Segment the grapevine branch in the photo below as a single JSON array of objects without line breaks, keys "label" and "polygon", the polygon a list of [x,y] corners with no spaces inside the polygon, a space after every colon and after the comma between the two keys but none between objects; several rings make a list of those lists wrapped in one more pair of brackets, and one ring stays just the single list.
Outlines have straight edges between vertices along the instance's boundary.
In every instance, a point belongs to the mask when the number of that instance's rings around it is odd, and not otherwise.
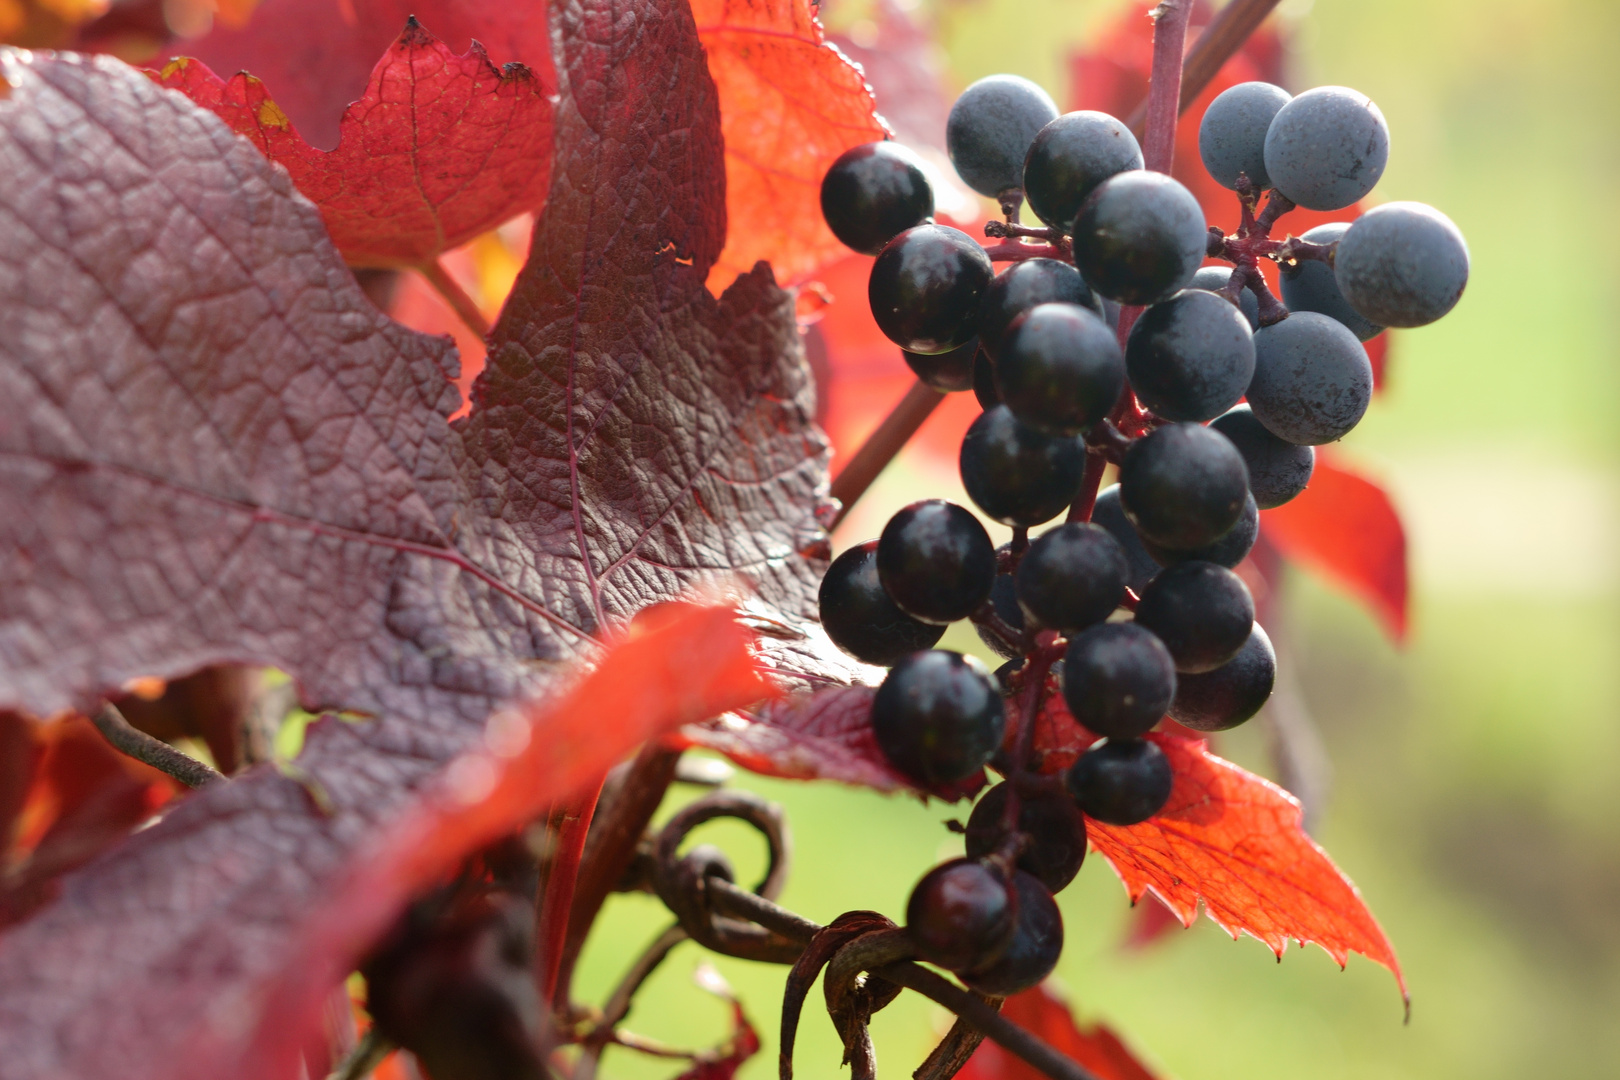
[{"label": "grapevine branch", "polygon": [[[1185,111],[1214,78],[1230,57],[1236,53],[1278,4],[1280,0],[1230,0],[1209,22],[1185,57],[1179,101],[1180,110]],[[1145,100],[1128,116],[1127,125],[1140,137],[1148,110]]]},{"label": "grapevine branch", "polygon": [[223,774],[149,734],[136,729],[111,702],[105,702],[91,717],[92,723],[115,749],[162,772],[190,788],[198,788],[227,779]]},{"label": "grapevine branch", "polygon": [[836,525],[943,400],[944,395],[918,380],[856,452],[832,483],[830,495],[842,504],[828,530]]},{"label": "grapevine branch", "polygon": [[432,259],[415,267],[451,308],[458,318],[481,339],[487,339],[490,331],[490,326],[476,303],[447,270],[440,259]]}]

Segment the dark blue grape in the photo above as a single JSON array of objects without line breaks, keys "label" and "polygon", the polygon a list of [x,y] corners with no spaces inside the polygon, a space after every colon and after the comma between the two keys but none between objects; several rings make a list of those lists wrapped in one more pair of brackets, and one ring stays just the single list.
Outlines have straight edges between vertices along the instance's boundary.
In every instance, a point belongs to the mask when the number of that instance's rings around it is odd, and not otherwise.
[{"label": "dark blue grape", "polygon": [[1276,659],[1272,644],[1260,625],[1256,623],[1247,642],[1232,660],[1208,673],[1181,675],[1169,715],[1183,725],[1195,730],[1207,732],[1225,730],[1238,726],[1254,716],[1269,698],[1275,681]]},{"label": "dark blue grape", "polygon": [[1299,206],[1315,210],[1337,210],[1352,205],[1372,190],[1387,166],[1390,137],[1385,119],[1376,105],[1362,93],[1345,87],[1327,86],[1306,91],[1284,105],[1275,116],[1265,137],[1264,161],[1267,174],[1275,188]]},{"label": "dark blue grape", "polygon": [[1204,214],[1195,197],[1185,187],[1164,173],[1135,169],[1118,174],[1095,188],[1079,209],[1073,229],[1074,260],[1088,284],[1101,295],[1125,304],[1153,304],[1188,286],[1206,254],[1207,236]]},{"label": "dark blue grape", "polygon": [[985,350],[981,348],[975,359],[973,374],[973,389],[975,397],[982,410],[988,410],[1002,403],[999,387],[996,383],[995,367]]},{"label": "dark blue grape", "polygon": [[1066,776],[1066,785],[1085,814],[1104,823],[1123,826],[1137,824],[1150,818],[1163,809],[1172,791],[1173,775],[1169,762],[1161,749],[1151,741],[1136,739],[1104,739],[1083,753]]},{"label": "dark blue grape", "polygon": [[1247,493],[1247,472],[1242,457],[1228,439],[1210,428],[1185,423],[1162,426],[1133,443],[1125,454],[1120,469],[1121,504],[1143,538],[1175,550],[1194,550],[1220,539],[1236,525],[1242,514]]},{"label": "dark blue grape", "polygon": [[979,334],[991,359],[999,358],[1001,340],[1007,329],[1018,317],[1035,306],[1045,303],[1067,303],[1082,306],[1101,316],[1101,301],[1086,284],[1079,271],[1069,264],[1054,259],[1036,258],[1015,263],[995,276],[986,290],[981,303],[978,321]]},{"label": "dark blue grape", "polygon": [[[990,603],[995,615],[1013,631],[1022,632],[1024,628],[1023,614],[1017,600],[1014,578],[1011,573],[998,573],[992,586]],[[993,652],[1004,659],[1010,660],[1021,659],[1027,645],[1020,640],[1007,638],[996,629],[975,618],[974,627],[981,641]]]},{"label": "dark blue grape", "polygon": [[907,365],[920,380],[930,387],[943,393],[963,391],[973,388],[975,362],[979,348],[979,340],[975,336],[963,345],[944,353],[934,354],[923,354],[901,351]]},{"label": "dark blue grape", "polygon": [[1222,186],[1236,190],[1240,174],[1246,176],[1258,191],[1272,186],[1265,165],[1265,144],[1268,131],[1275,116],[1292,98],[1284,89],[1269,83],[1255,81],[1236,85],[1220,93],[1208,107],[1199,127],[1199,152],[1206,171]]},{"label": "dark blue grape", "polygon": [[1100,491],[1094,504],[1091,521],[1107,530],[1120,544],[1126,556],[1128,568],[1126,583],[1139,596],[1142,590],[1161,568],[1148,552],[1138,532],[1127,516],[1121,503],[1119,484],[1114,484]]},{"label": "dark blue grape", "polygon": [[913,153],[894,141],[880,141],[852,148],[841,155],[829,169],[821,184],[820,199],[824,219],[841,242],[862,254],[875,255],[898,233],[928,221],[934,213],[934,196],[919,159]]},{"label": "dark blue grape", "polygon": [[[1017,868],[1035,877],[1052,892],[1061,891],[1074,879],[1082,865],[1086,852],[1086,834],[1083,817],[1073,801],[1063,793],[1021,792],[1017,829],[1028,836],[1029,842],[1015,860]],[[967,856],[971,859],[983,859],[1000,847],[1006,836],[1002,825],[1011,784],[1002,782],[989,789],[973,808],[964,836]]]},{"label": "dark blue grape", "polygon": [[1063,696],[1074,718],[1092,732],[1111,738],[1133,738],[1147,733],[1163,718],[1176,691],[1177,679],[1174,661],[1166,646],[1150,630],[1133,622],[1099,624],[1071,638],[1062,673]]},{"label": "dark blue grape", "polygon": [[1124,599],[1128,567],[1124,550],[1109,532],[1099,525],[1071,522],[1047,531],[1033,542],[1020,560],[1015,576],[1018,601],[1025,614],[1042,627],[1073,632],[1107,619]]},{"label": "dark blue grape", "polygon": [[986,515],[1003,524],[1028,527],[1046,522],[1069,506],[1079,488],[1087,454],[1082,440],[1074,436],[1049,436],[1020,423],[1005,404],[984,411],[964,436],[959,457],[960,472],[966,492]]},{"label": "dark blue grape", "polygon": [[1125,384],[1124,363],[1115,335],[1093,311],[1071,304],[1040,304],[1021,315],[1005,333],[995,368],[1001,399],[1025,425],[1055,435],[1078,435],[1103,419],[1118,400]]},{"label": "dark blue grape", "polygon": [[1254,603],[1246,586],[1231,570],[1209,562],[1189,561],[1170,566],[1153,579],[1143,593],[1135,614],[1137,624],[1153,632],[1169,650],[1178,672],[1195,673],[1211,671],[1235,657],[1249,637],[1254,618]]},{"label": "dark blue grape", "polygon": [[1154,414],[1172,421],[1206,421],[1221,414],[1243,398],[1254,372],[1255,349],[1251,330],[1239,309],[1222,297],[1200,289],[1188,289],[1145,309],[1129,332],[1125,353],[1126,373],[1137,396]]},{"label": "dark blue grape", "polygon": [[1011,74],[985,77],[969,86],[954,103],[947,119],[946,138],[948,155],[960,178],[976,192],[993,198],[1010,189],[1020,188],[1025,157],[1037,133],[1059,115],[1055,103],[1041,87],[1026,79]]},{"label": "dark blue grape", "polygon": [[993,275],[992,265],[982,246],[964,233],[946,226],[922,225],[899,234],[885,246],[874,263],[869,280],[869,300],[874,319],[887,337],[906,351],[927,354],[950,352],[974,336],[978,304]]},{"label": "dark blue grape", "polygon": [[1248,471],[1250,490],[1259,509],[1269,509],[1285,504],[1304,491],[1314,470],[1315,452],[1314,447],[1297,445],[1278,438],[1266,429],[1254,415],[1250,406],[1243,403],[1212,421],[1210,426],[1227,437],[1243,456]]},{"label": "dark blue grape", "polygon": [[1010,943],[1017,926],[1018,896],[1002,871],[994,862],[954,859],[934,868],[920,880],[909,897],[906,912],[906,929],[920,959],[956,973],[989,965],[999,959]]},{"label": "dark blue grape", "polygon": [[1016,928],[999,958],[991,964],[961,974],[962,981],[970,988],[984,994],[1007,997],[1037,986],[1053,971],[1062,953],[1064,937],[1061,914],[1049,888],[1031,874],[1015,870],[1012,886],[1017,896]]},{"label": "dark blue grape", "polygon": [[1051,121],[1035,136],[1023,165],[1023,187],[1031,210],[1047,224],[1068,232],[1083,201],[1099,184],[1117,174],[1142,168],[1144,163],[1140,146],[1128,127],[1111,115],[1093,111],[1070,112]]},{"label": "dark blue grape", "polygon": [[1375,208],[1354,221],[1341,239],[1335,258],[1336,280],[1346,300],[1360,315],[1387,326],[1414,327],[1430,324],[1448,313],[1460,298],[1468,280],[1470,261],[1466,242],[1454,223],[1439,211],[1418,202],[1391,202]]},{"label": "dark blue grape", "polygon": [[1193,560],[1207,561],[1229,568],[1236,567],[1251,551],[1259,536],[1259,513],[1258,506],[1251,491],[1245,502],[1243,513],[1238,522],[1226,535],[1206,546],[1188,551],[1178,551],[1144,540],[1143,545],[1155,561],[1162,566]]},{"label": "dark blue grape", "polygon": [[912,653],[894,665],[872,698],[871,721],[874,735],[887,760],[900,772],[923,785],[955,784],[976,774],[1000,747],[1005,726],[1004,707],[998,684],[983,663],[972,657],[944,650],[929,650]]},{"label": "dark blue grape", "polygon": [[1368,408],[1373,388],[1372,368],[1364,348],[1349,329],[1331,317],[1308,311],[1296,313],[1255,333],[1256,369],[1247,396],[1254,415],[1267,429],[1280,438],[1301,445],[1318,445],[1338,440],[1355,427]]},{"label": "dark blue grape", "polygon": [[944,633],[944,626],[925,624],[906,615],[883,590],[876,567],[877,540],[871,540],[848,549],[832,562],[823,578],[818,595],[821,623],[836,646],[865,663],[888,666],[914,651],[931,648]]},{"label": "dark blue grape", "polygon": [[[1281,298],[1291,312],[1310,311],[1326,315],[1344,324],[1360,341],[1367,342],[1385,329],[1358,314],[1343,295],[1337,283],[1333,267],[1322,260],[1308,259],[1280,267]],[[1349,227],[1349,223],[1335,222],[1318,226],[1301,235],[1300,239],[1316,244],[1332,244],[1338,242]]]},{"label": "dark blue grape", "polygon": [[[1220,293],[1228,285],[1233,271],[1231,267],[1217,266],[1207,266],[1199,269],[1188,288]],[[1258,300],[1250,289],[1244,288],[1239,293],[1238,306],[1252,331],[1259,328],[1259,315]]]},{"label": "dark blue grape", "polygon": [[945,624],[967,617],[988,598],[996,572],[995,550],[983,526],[968,510],[941,499],[917,501],[896,513],[885,526],[878,541],[877,568],[884,590],[908,615],[930,624]]}]

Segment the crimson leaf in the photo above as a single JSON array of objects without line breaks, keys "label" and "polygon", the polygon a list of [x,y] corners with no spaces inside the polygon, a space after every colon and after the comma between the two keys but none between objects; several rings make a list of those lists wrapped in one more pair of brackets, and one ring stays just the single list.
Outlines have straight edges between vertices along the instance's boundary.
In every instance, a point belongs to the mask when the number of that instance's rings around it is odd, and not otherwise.
[{"label": "crimson leaf", "polygon": [[850,673],[807,628],[824,537],[813,516],[826,462],[787,295],[760,266],[715,301],[702,283],[724,239],[722,160],[714,91],[685,5],[648,0],[626,7],[576,3],[553,12],[565,52],[549,204],[467,420],[451,426],[453,362],[443,343],[404,331],[370,309],[322,232],[317,214],[264,159],[209,114],[113,60],[0,52],[11,95],[0,103],[0,239],[18,256],[0,265],[0,379],[9,403],[0,438],[0,703],[43,713],[90,700],[134,675],[173,675],[227,659],[290,669],[307,703],[375,714],[365,723],[324,722],[312,731],[296,778],[266,770],[197,796],[117,851],[64,881],[62,900],[0,942],[0,1032],[10,1077],[130,1074],[182,1055],[195,1015],[234,1002],[246,1007],[303,913],[367,837],[475,733],[495,702],[546,684],[563,662],[591,655],[599,633],[650,603],[739,571],[757,588],[756,621],[778,637],[769,657],[776,670],[840,682]]}]

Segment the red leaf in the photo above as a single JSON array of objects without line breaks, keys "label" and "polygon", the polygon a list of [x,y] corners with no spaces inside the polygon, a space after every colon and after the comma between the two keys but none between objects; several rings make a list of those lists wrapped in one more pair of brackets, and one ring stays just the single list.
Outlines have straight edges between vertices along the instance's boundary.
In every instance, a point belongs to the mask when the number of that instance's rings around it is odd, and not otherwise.
[{"label": "red leaf", "polygon": [[339,145],[330,152],[314,149],[301,136],[260,79],[242,71],[224,83],[202,62],[183,58],[172,61],[152,77],[212,110],[274,161],[286,167],[300,191],[318,205],[333,241],[352,265],[418,265],[521,212],[538,208],[544,201],[549,179],[552,103],[547,88],[521,63],[496,70],[478,41],[459,57],[412,18],[372,71],[364,95],[342,114]]},{"label": "red leaf", "polygon": [[277,170],[209,113],[113,60],[0,52],[0,69],[14,89],[0,110],[0,243],[19,256],[0,262],[0,384],[10,405],[0,426],[0,626],[28,628],[0,649],[0,705],[45,715],[141,675],[176,676],[222,660],[273,665],[294,673],[304,701],[373,717],[315,724],[292,776],[265,769],[199,794],[109,855],[65,879],[59,902],[10,932],[0,947],[0,1030],[10,1080],[66,1075],[145,1075],[185,1059],[207,1017],[253,1017],[266,979],[290,962],[305,918],[424,784],[474,739],[497,704],[557,682],[641,608],[705,585],[740,581],[757,593],[746,613],[773,633],[760,654],[776,671],[837,682],[853,670],[810,636],[826,538],[815,517],[826,466],[789,296],[757,270],[715,301],[703,281],[723,242],[723,158],[716,98],[687,8],[665,0],[591,4],[557,12],[567,63],[549,202],[466,419],[452,426],[454,361],[444,342],[408,332],[375,312],[337,256],[315,211]]},{"label": "red leaf", "polygon": [[726,155],[726,208],[729,224],[726,245],[709,275],[709,284],[717,293],[760,260],[769,261],[781,281],[795,283],[820,264],[847,252],[823,222],[818,199],[821,179],[837,156],[850,147],[884,138],[887,132],[860,71],[826,41],[812,0],[692,0],[692,10],[719,96]]},{"label": "red leaf", "polygon": [[1261,512],[1263,537],[1288,558],[1324,575],[1366,604],[1396,641],[1404,641],[1408,626],[1408,573],[1405,532],[1389,494],[1371,480],[1341,464],[1337,454],[1318,449],[1316,469],[1306,491],[1284,506]]},{"label": "red leaf", "polygon": [[[759,774],[796,779],[827,779],[889,791],[914,789],[917,785],[891,767],[875,739],[870,720],[872,687],[852,686],[793,696],[749,713],[725,717],[707,724],[690,727],[682,733],[685,743],[719,751],[740,765]],[[982,771],[974,777],[957,784],[926,789],[926,793],[951,801],[974,795],[985,783]]]},{"label": "red leaf", "polygon": [[[1140,1062],[1109,1027],[1100,1023],[1081,1027],[1077,1025],[1067,1003],[1043,986],[1030,989],[1007,999],[1002,1009],[1003,1015],[1033,1033],[1092,1073],[1099,1080],[1155,1080],[1155,1075]],[[967,1064],[957,1075],[960,1080],[1040,1080],[1042,1073],[987,1039],[981,1044]]]},{"label": "red leaf", "polygon": [[1405,996],[1404,978],[1390,943],[1353,884],[1303,831],[1299,802],[1276,785],[1208,753],[1205,742],[1157,733],[1149,735],[1169,757],[1175,778],[1170,799],[1159,815],[1139,825],[1120,827],[1086,819],[1090,846],[1114,866],[1134,903],[1150,890],[1187,926],[1192,926],[1201,901],[1207,914],[1235,938],[1245,932],[1266,943],[1280,958],[1290,938],[1320,945],[1343,967],[1349,952],[1357,952],[1389,968]]},{"label": "red leaf", "polygon": [[690,1069],[682,1073],[676,1080],[733,1080],[738,1070],[761,1049],[762,1043],[756,1030],[729,986],[712,966],[705,964],[699,967],[694,977],[699,985],[728,1003],[732,1013],[732,1033],[725,1043],[714,1050],[701,1054]]},{"label": "red leaf", "polygon": [[340,119],[348,106],[362,97],[381,57],[412,15],[434,31],[452,54],[467,52],[477,41],[496,64],[519,63],[530,68],[541,87],[556,87],[546,2],[490,3],[483,0],[260,0],[246,23],[218,20],[209,34],[184,44],[186,52],[217,72],[250,72],[272,89],[276,103],[312,146],[325,149],[339,144]]},{"label": "red leaf", "polygon": [[565,694],[496,714],[485,728],[482,744],[455,760],[373,843],[370,854],[338,879],[323,902],[313,905],[259,996],[265,1001],[250,1040],[229,1014],[239,1003],[212,1004],[177,1076],[273,1080],[288,1075],[326,996],[385,932],[411,897],[450,874],[467,856],[540,816],[549,805],[593,781],[635,745],[679,725],[744,706],[774,692],[757,671],[747,646],[752,635],[737,624],[734,610],[723,606],[668,605],[633,623],[627,636],[606,649],[597,668]]}]

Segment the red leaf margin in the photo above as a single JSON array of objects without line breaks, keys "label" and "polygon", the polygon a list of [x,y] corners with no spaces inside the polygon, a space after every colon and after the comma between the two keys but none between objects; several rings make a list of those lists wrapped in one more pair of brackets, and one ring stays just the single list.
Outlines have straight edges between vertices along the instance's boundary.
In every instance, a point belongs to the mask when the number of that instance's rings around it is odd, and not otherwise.
[{"label": "red leaf margin", "polygon": [[1405,531],[1390,495],[1379,485],[1342,461],[1338,454],[1318,449],[1315,471],[1307,489],[1288,504],[1261,513],[1262,537],[1286,557],[1327,577],[1367,605],[1397,643],[1405,642],[1409,627],[1409,577]]},{"label": "red leaf margin", "polygon": [[[1146,1067],[1111,1028],[1101,1022],[1082,1027],[1076,1023],[1069,1005],[1045,984],[1009,997],[1002,1008],[1003,1015],[1040,1038],[1085,1068],[1100,1080],[1156,1080],[1155,1074]],[[1040,1080],[1043,1074],[992,1041],[982,1043],[957,1076],[959,1080]]]},{"label": "red leaf margin", "polygon": [[363,96],[343,111],[338,145],[331,151],[317,150],[305,140],[259,79],[243,71],[223,81],[203,62],[181,56],[148,76],[211,110],[270,159],[286,168],[300,192],[318,205],[333,241],[352,266],[419,266],[522,212],[542,207],[549,188],[554,101],[535,73],[519,62],[497,70],[478,41],[459,57],[412,17],[373,68]]},{"label": "red leaf margin", "polygon": [[1210,918],[1235,938],[1244,932],[1265,943],[1280,959],[1290,939],[1320,945],[1342,968],[1353,951],[1390,969],[1408,1006],[1411,999],[1394,949],[1355,885],[1303,830],[1301,804],[1281,787],[1210,753],[1206,741],[1155,732],[1147,736],[1168,756],[1176,780],[1166,807],[1149,821],[1131,826],[1113,826],[1087,818],[1089,845],[1115,868],[1133,904],[1150,891],[1189,928],[1195,921],[1200,901]]},{"label": "red leaf margin", "polygon": [[292,1073],[305,1034],[318,1024],[322,1002],[416,892],[447,875],[468,854],[540,815],[549,804],[596,778],[637,743],[682,725],[774,695],[778,691],[763,679],[750,650],[754,639],[729,606],[670,603],[647,609],[571,690],[546,700],[496,713],[486,727],[482,746],[455,760],[440,773],[440,781],[359,859],[311,915],[289,949],[287,966],[265,986],[257,1016],[236,1031],[210,1031],[176,1073],[189,1080],[229,1075],[239,1080],[276,1080]]}]

